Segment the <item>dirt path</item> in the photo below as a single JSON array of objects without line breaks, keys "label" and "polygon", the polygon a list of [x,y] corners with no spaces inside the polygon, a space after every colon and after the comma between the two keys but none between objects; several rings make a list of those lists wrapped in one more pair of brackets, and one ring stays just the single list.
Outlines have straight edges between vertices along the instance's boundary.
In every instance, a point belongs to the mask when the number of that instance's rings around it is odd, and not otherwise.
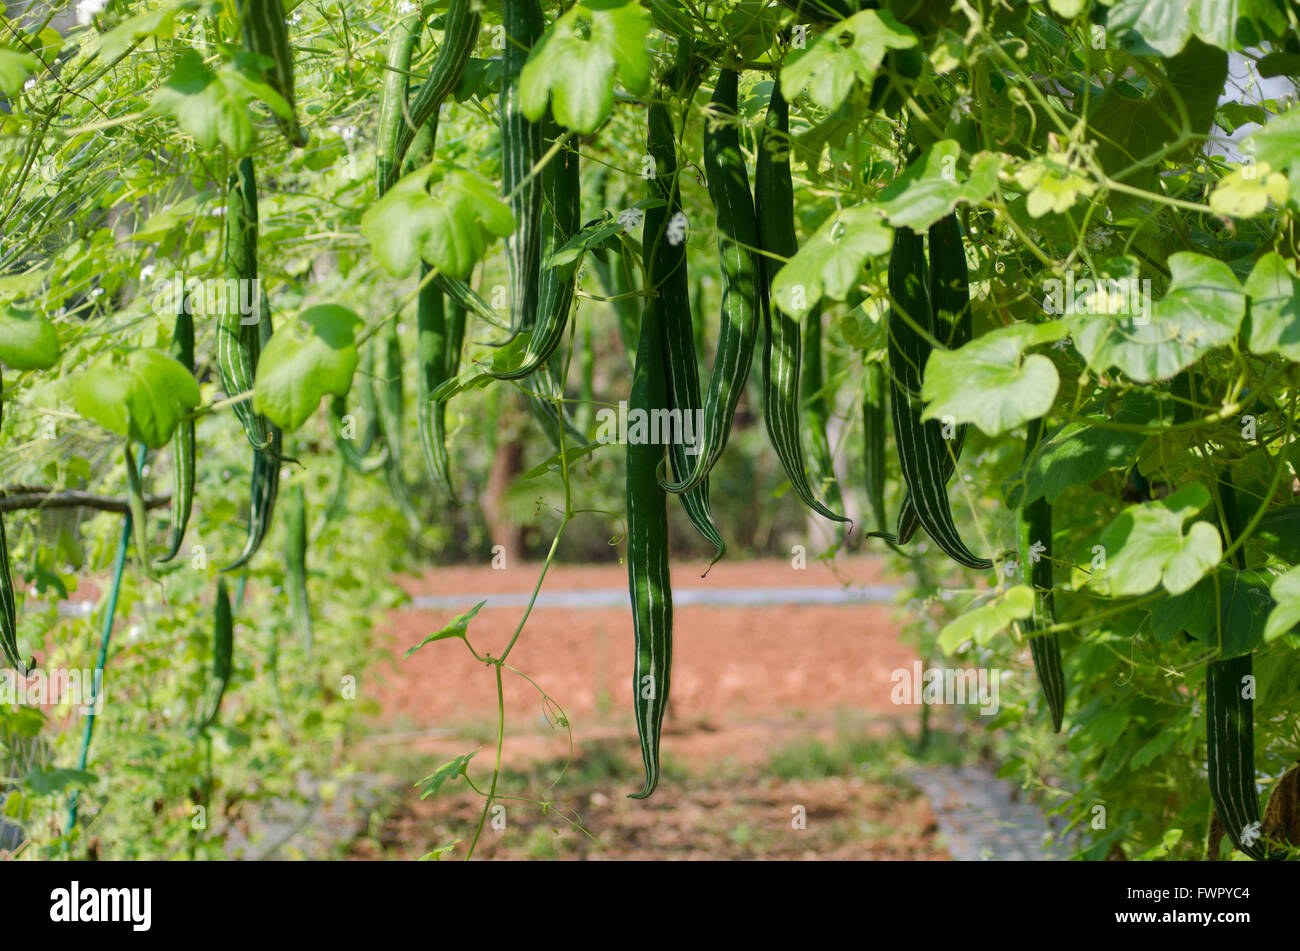
[{"label": "dirt path", "polygon": [[[535,608],[509,659],[562,707],[573,737],[546,715],[539,690],[517,675],[505,680],[506,735],[502,791],[513,797],[486,825],[475,855],[487,858],[818,858],[885,859],[948,858],[930,802],[897,764],[900,729],[914,730],[917,710],[891,702],[891,673],[917,659],[898,636],[898,606],[878,601],[901,579],[886,577],[875,559],[844,559],[832,570],[821,562],[799,569],[784,561],[723,562],[701,580],[702,565],[674,568],[675,624],[672,700],[663,742],[664,779],[654,797],[644,802],[627,799],[640,780],[639,752],[631,715],[632,625],[626,602],[610,596],[627,586],[624,565],[556,566],[542,590],[564,596]],[[494,754],[497,704],[495,677],[456,640],[437,642],[402,660],[403,651],[468,608],[480,593],[489,599],[468,630],[476,651],[498,655],[513,635],[540,567],[524,564],[507,570],[456,567],[401,581],[412,600],[438,603],[438,608],[405,607],[392,613],[385,628],[393,656],[374,685],[382,710],[361,750],[371,766],[404,777],[426,775],[443,762],[478,749],[470,775],[484,783]],[[414,858],[455,839],[461,856],[473,834],[484,802],[459,780],[425,801],[409,786],[397,784],[353,856]],[[691,593],[735,589],[760,592],[797,588],[803,601],[835,593],[846,584],[875,601],[727,606],[691,602]]]}]

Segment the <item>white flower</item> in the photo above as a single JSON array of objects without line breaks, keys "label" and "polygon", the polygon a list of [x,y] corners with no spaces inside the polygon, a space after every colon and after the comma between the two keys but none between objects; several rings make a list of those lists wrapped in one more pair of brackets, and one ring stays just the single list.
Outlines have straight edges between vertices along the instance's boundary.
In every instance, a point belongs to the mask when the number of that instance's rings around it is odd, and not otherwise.
[{"label": "white flower", "polygon": [[301,11],[295,10],[288,16],[287,21],[289,25],[297,26],[301,23],[302,17]]},{"label": "white flower", "polygon": [[1261,832],[1261,821],[1253,821],[1245,826],[1241,831],[1240,837],[1242,844],[1248,848],[1252,846],[1260,838]]},{"label": "white flower", "polygon": [[399,14],[404,15],[411,13],[415,10],[415,4],[409,0],[403,0],[398,4],[396,9]]},{"label": "white flower", "polygon": [[79,25],[90,25],[94,16],[102,12],[106,6],[108,0],[79,0],[76,12],[76,18]]},{"label": "white flower", "polygon": [[968,112],[973,98],[968,94],[961,94],[954,102],[950,110],[950,120],[955,123],[960,121]]},{"label": "white flower", "polygon": [[150,264],[143,267],[140,272],[139,280],[143,283],[149,280],[153,276],[156,271],[156,265]]},{"label": "white flower", "polygon": [[90,295],[93,299],[103,295],[105,291],[103,287],[96,287],[91,290]]},{"label": "white flower", "polygon": [[31,77],[24,82],[23,89],[24,91],[29,92],[37,86],[37,81],[36,77]]},{"label": "white flower", "polygon": [[680,246],[686,238],[687,233],[688,219],[680,209],[669,219],[665,231],[665,237],[669,244],[675,247]]}]

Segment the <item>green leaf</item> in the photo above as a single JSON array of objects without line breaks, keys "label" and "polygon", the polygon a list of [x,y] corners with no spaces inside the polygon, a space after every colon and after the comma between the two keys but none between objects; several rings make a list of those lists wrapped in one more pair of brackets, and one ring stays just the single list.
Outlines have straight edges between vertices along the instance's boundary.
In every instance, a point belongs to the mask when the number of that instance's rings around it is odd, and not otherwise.
[{"label": "green leaf", "polygon": [[[552,472],[558,472],[562,469],[560,453],[556,452],[531,469],[516,478],[522,481],[537,478]],[[598,450],[605,443],[597,442],[592,442],[582,446],[578,446],[567,448],[564,454],[564,467],[571,467],[574,463]]]},{"label": "green leaf", "polygon": [[1244,19],[1271,24],[1276,30],[1285,29],[1286,21],[1280,7],[1269,0],[1120,0],[1110,10],[1106,19],[1108,32],[1132,46],[1135,41],[1124,34],[1135,33],[1138,39],[1167,58],[1177,54],[1193,35],[1206,43],[1226,51],[1240,47],[1235,38],[1238,21]]},{"label": "green leaf", "polygon": [[1095,185],[1080,171],[1060,161],[1054,161],[1047,157],[1039,157],[1022,166],[1016,173],[1016,182],[1028,192],[1026,206],[1031,217],[1037,218],[1049,213],[1063,214],[1073,207],[1080,195],[1087,197],[1095,192]]},{"label": "green leaf", "polygon": [[971,641],[978,645],[984,645],[1013,622],[1030,616],[1034,608],[1035,598],[1032,589],[1024,585],[1016,585],[981,606],[958,617],[943,628],[938,636],[938,645],[945,655],[953,655],[962,644]]},{"label": "green leaf", "polygon": [[450,623],[439,630],[428,635],[417,644],[406,651],[403,657],[409,657],[427,644],[437,641],[452,638],[465,638],[469,624],[475,617],[479,611],[487,602],[485,601],[480,602],[467,611],[455,617]]},{"label": "green leaf", "polygon": [[1149,622],[1153,635],[1161,642],[1168,642],[1184,631],[1208,646],[1219,649],[1223,659],[1239,656],[1258,647],[1263,641],[1271,603],[1268,588],[1227,564],[1205,578],[1187,592],[1160,601],[1152,610]]},{"label": "green leaf", "polygon": [[1063,338],[1068,331],[1064,321],[1051,321],[1043,324],[1016,324],[989,332],[956,350],[933,350],[924,371],[922,397],[929,402],[922,415],[923,420],[951,417],[958,423],[972,423],[992,437],[1045,414],[1050,410],[1059,387],[1059,377],[1053,362],[1044,355],[1023,353],[1028,347]]},{"label": "green leaf", "polygon": [[1259,258],[1246,281],[1245,290],[1249,298],[1249,349],[1256,354],[1275,352],[1292,361],[1300,361],[1300,281],[1293,270],[1278,253],[1271,251]]},{"label": "green leaf", "polygon": [[419,787],[423,787],[421,794],[422,800],[438,793],[444,784],[457,778],[465,772],[468,764],[478,751],[461,756],[441,766],[433,773],[416,784]]},{"label": "green leaf", "polygon": [[1284,113],[1270,117],[1264,126],[1244,140],[1241,151],[1252,156],[1260,163],[1265,163],[1274,168],[1285,168],[1300,160],[1300,108],[1293,107]]},{"label": "green leaf", "polygon": [[[515,223],[509,208],[500,201],[492,184],[474,173],[455,168],[429,165],[404,176],[362,216],[361,229],[378,261],[394,276],[407,276],[421,258],[450,276],[465,279],[494,238],[511,234]],[[431,182],[436,186],[432,196],[425,187]]]},{"label": "green leaf", "polygon": [[182,13],[196,10],[199,6],[198,2],[187,1],[127,18],[101,36],[99,44],[99,59],[101,63],[109,63],[128,50],[132,44],[147,38],[170,39],[174,35],[176,17]]},{"label": "green leaf", "polygon": [[46,769],[32,768],[26,776],[23,783],[36,795],[47,795],[61,792],[70,786],[87,787],[97,782],[97,775],[84,770],[61,768]]},{"label": "green leaf", "polygon": [[777,273],[773,283],[773,301],[783,312],[801,320],[823,297],[842,301],[859,282],[862,270],[868,258],[886,253],[890,247],[893,232],[883,221],[878,210],[870,204],[861,204],[838,212],[827,219]]},{"label": "green leaf", "polygon": [[1164,500],[1130,506],[1118,515],[1103,532],[1100,540],[1106,554],[1106,569],[1093,577],[1091,583],[1108,585],[1110,597],[1146,594],[1162,582],[1170,594],[1180,594],[1189,590],[1219,562],[1222,552],[1220,534],[1208,521],[1196,521],[1185,534],[1183,524],[1210,503],[1209,491],[1198,482],[1182,487]]},{"label": "green leaf", "polygon": [[1147,290],[1126,283],[1127,294],[1108,297],[1113,304],[1119,296],[1119,313],[1094,313],[1077,315],[1071,319],[1074,346],[1092,369],[1102,373],[1115,366],[1133,380],[1147,383],[1171,378],[1214,348],[1230,341],[1238,332],[1245,310],[1245,295],[1227,263],[1192,252],[1178,252],[1168,259],[1173,278],[1164,297],[1148,309],[1144,303]]},{"label": "green leaf", "polygon": [[455,839],[450,842],[442,845],[421,856],[417,861],[439,861],[443,855],[453,851],[455,847],[461,840]]},{"label": "green leaf", "polygon": [[960,146],[955,140],[946,139],[933,144],[880,193],[880,204],[892,224],[897,227],[905,226],[920,231],[954,210],[961,203],[976,204],[987,198],[995,189],[1003,160],[997,155],[987,152],[978,153],[971,160],[969,175],[964,176],[959,172]]},{"label": "green leaf", "polygon": [[1278,207],[1285,205],[1289,190],[1289,183],[1285,176],[1272,170],[1268,163],[1249,164],[1230,173],[1220,180],[1211,194],[1209,203],[1213,212],[1226,217],[1248,218],[1258,216],[1267,210],[1270,200]]},{"label": "green leaf", "polygon": [[181,128],[191,134],[202,149],[214,149],[219,141],[235,156],[243,155],[251,151],[255,138],[253,123],[245,97],[239,94],[247,82],[229,69],[216,74],[206,66],[198,52],[193,49],[185,49],[167,81],[155,94],[152,103],[154,111],[174,116]]},{"label": "green leaf", "polygon": [[1300,622],[1300,567],[1295,567],[1273,580],[1271,587],[1271,594],[1276,606],[1269,615],[1263,633],[1263,641],[1270,642],[1288,632]]},{"label": "green leaf", "polygon": [[181,419],[200,403],[200,393],[193,374],[171,356],[156,349],[146,348],[127,351],[110,351],[100,356],[72,383],[72,395],[77,412],[112,432],[142,442],[150,448],[159,449],[167,444]]},{"label": "green leaf", "polygon": [[61,352],[56,329],[52,323],[28,311],[14,310],[0,304],[0,362],[18,370],[46,370],[57,362]]},{"label": "green leaf", "polygon": [[585,0],[574,5],[548,28],[530,53],[519,78],[520,107],[526,117],[534,121],[542,119],[549,99],[557,123],[587,135],[593,132],[608,118],[613,106],[615,73],[629,91],[642,96],[650,89],[650,54],[645,39],[650,31],[651,17],[635,0]]},{"label": "green leaf", "polygon": [[0,93],[9,98],[17,98],[29,72],[40,66],[40,60],[29,54],[6,48],[0,47]]},{"label": "green leaf", "polygon": [[276,331],[263,351],[257,365],[253,399],[254,409],[266,416],[286,433],[296,430],[315,412],[325,395],[344,397],[349,390],[359,358],[355,335],[365,324],[353,311],[339,305],[327,304],[312,307],[302,313],[295,322]]},{"label": "green leaf", "polygon": [[869,88],[888,49],[905,49],[918,45],[915,34],[886,11],[864,10],[830,27],[803,51],[792,51],[781,71],[780,83],[786,99],[792,101],[805,90],[813,103],[828,111],[833,111],[844,101],[856,80]]}]

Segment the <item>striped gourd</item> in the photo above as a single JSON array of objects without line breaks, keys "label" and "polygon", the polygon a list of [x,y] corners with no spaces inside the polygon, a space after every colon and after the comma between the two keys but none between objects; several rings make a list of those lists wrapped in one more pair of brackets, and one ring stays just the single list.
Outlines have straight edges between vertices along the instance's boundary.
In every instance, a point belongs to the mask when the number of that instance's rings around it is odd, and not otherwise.
[{"label": "striped gourd", "polygon": [[[1206,669],[1205,719],[1207,746],[1207,769],[1210,794],[1219,821],[1237,848],[1256,859],[1271,858],[1269,849],[1258,837],[1261,831],[1262,819],[1256,785],[1253,734],[1253,655],[1247,654],[1208,662]],[[1222,510],[1225,547],[1240,535],[1244,527],[1236,490],[1226,468],[1219,477],[1218,492]],[[1246,567],[1243,549],[1238,549],[1232,559],[1238,571]]]},{"label": "striped gourd", "polygon": [[[673,616],[668,544],[667,497],[655,473],[664,456],[663,446],[653,441],[628,441],[626,448],[627,565],[634,624],[634,706],[645,774],[644,787],[631,798],[647,798],[658,785],[660,736],[670,688]],[[641,320],[628,411],[648,413],[664,406],[668,398],[658,300],[648,299]],[[643,244],[653,244],[655,235],[646,228]]]},{"label": "striped gourd", "polygon": [[219,713],[221,703],[229,683],[233,669],[233,615],[226,580],[219,577],[213,612],[212,660],[210,677],[205,690],[204,710],[197,727],[197,732],[202,732],[214,724]]},{"label": "striped gourd", "polygon": [[541,233],[543,189],[540,177],[531,175],[543,156],[543,124],[526,119],[520,107],[519,76],[530,51],[544,31],[544,21],[538,0],[504,0],[503,14],[505,41],[500,102],[500,136],[503,174],[502,193],[514,216],[515,231],[505,239],[509,275],[510,339],[533,327],[540,295]]},{"label": "striped gourd", "polygon": [[377,134],[375,180],[377,197],[383,197],[395,175],[389,175],[401,160],[397,155],[399,138],[405,126],[409,80],[408,74],[414,49],[420,36],[421,19],[418,11],[400,19],[394,27],[388,47]]},{"label": "striped gourd", "polygon": [[290,145],[299,147],[307,145],[308,137],[297,121],[292,56],[289,46],[286,20],[281,0],[240,0],[240,15],[245,46],[252,52],[265,56],[273,61],[265,75],[268,85],[285,99],[291,115],[288,119],[276,115],[275,120]]},{"label": "striped gourd", "polygon": [[266,450],[255,451],[253,457],[247,535],[245,545],[236,561],[221,569],[225,573],[245,566],[259,549],[267,534],[278,494],[282,440],[280,429],[271,423],[270,430],[270,444]]},{"label": "striped gourd", "polygon": [[[168,562],[179,553],[191,513],[194,493],[196,442],[196,424],[194,419],[180,421],[173,436],[172,446],[173,490],[170,511],[170,533],[167,553],[159,561]],[[194,357],[194,323],[183,294],[175,322],[171,350],[173,357],[193,374],[195,368]]]},{"label": "striped gourd", "polygon": [[[669,223],[682,212],[674,129],[664,98],[669,90],[662,88],[648,109],[647,153],[653,159],[655,174],[649,181],[649,197],[665,200],[666,206],[646,209],[644,221],[643,259],[662,339],[663,362],[667,373],[667,404],[670,421],[677,413],[678,425],[669,438],[669,458],[675,480],[685,478],[693,462],[682,429],[689,424],[692,438],[696,437],[696,423],[702,403],[696,352],[684,231],[677,242],[669,240]],[[725,554],[725,543],[715,523],[709,500],[709,483],[706,477],[696,487],[678,496],[690,520],[702,536],[715,547],[714,563]]]},{"label": "striped gourd", "polygon": [[[1058,632],[1038,633],[1054,623],[1052,544],[1052,510],[1045,497],[1040,496],[1024,506],[1019,517],[1019,556],[1021,565],[1026,569],[1034,595],[1033,612],[1023,628],[1029,642],[1033,664],[1049,708],[1054,731],[1060,733],[1066,698],[1066,685]],[[1034,453],[1042,436],[1043,419],[1036,419],[1029,422],[1025,454],[1026,466]]]},{"label": "striped gourd", "polygon": [[872,362],[865,365],[863,397],[863,420],[865,483],[867,499],[872,511],[877,536],[887,533],[887,516],[885,508],[885,493],[886,477],[885,450],[888,413],[886,374],[880,363]]},{"label": "striped gourd", "polygon": [[[843,508],[843,502],[834,471],[833,456],[828,439],[829,408],[825,394],[822,367],[822,314],[819,307],[815,307],[805,318],[803,329],[800,390],[801,401],[806,414],[810,452],[809,463],[814,482],[825,492],[828,501],[834,509]],[[847,522],[846,518],[834,515],[836,521]]]},{"label": "striped gourd", "polygon": [[399,328],[396,320],[390,320],[379,333],[382,346],[382,367],[378,405],[378,417],[380,433],[389,449],[390,459],[400,467],[403,456],[404,442],[404,409],[403,358]]},{"label": "striped gourd", "polygon": [[[260,349],[260,295],[252,302],[252,290],[257,287],[257,241],[258,219],[256,181],[252,158],[243,157],[228,182],[224,245],[225,305],[216,326],[216,366],[221,385],[229,398],[252,391]],[[246,399],[232,406],[253,449],[265,449],[269,444],[269,424],[265,417],[253,410],[252,400]]]},{"label": "striped gourd", "polygon": [[[29,668],[21,657],[17,644],[17,627],[16,594],[12,581],[7,543],[2,512],[0,512],[0,649],[6,663],[22,677],[26,677]],[[3,421],[3,399],[0,397],[0,425]],[[0,378],[0,394],[3,394],[3,382]]]},{"label": "striped gourd", "polygon": [[364,428],[350,439],[345,433],[348,413],[345,397],[335,396],[331,402],[331,426],[336,447],[347,466],[363,474],[375,471],[387,462],[388,447],[384,444],[374,456],[369,455],[378,433],[378,408],[374,393],[373,347],[365,346],[361,352],[358,370],[354,379],[354,388],[360,391],[360,406],[364,419]]},{"label": "striped gourd", "polygon": [[311,652],[313,639],[312,622],[307,592],[307,525],[305,496],[301,483],[295,483],[290,488],[286,498],[285,519],[285,577],[293,620],[309,656]]},{"label": "striped gourd", "polygon": [[148,524],[143,492],[142,478],[143,456],[138,468],[131,447],[131,442],[129,438],[124,443],[124,454],[128,504],[135,545],[142,569],[150,578],[157,579],[148,551]]},{"label": "striped gourd", "polygon": [[[761,259],[760,300],[765,331],[763,358],[764,417],[769,438],[797,496],[811,509],[826,518],[840,522],[849,521],[822,503],[808,482],[800,431],[800,386],[803,349],[798,322],[771,304],[771,285],[782,262],[794,256],[798,249],[794,220],[794,191],[790,165],[788,105],[774,83],[757,149],[755,180],[755,204],[759,245],[765,254]],[[818,460],[822,474],[831,474],[824,419],[812,426],[812,442],[815,454],[825,450],[825,458]],[[816,392],[821,390],[820,346],[816,354],[808,351],[807,359],[816,361],[803,381]],[[820,313],[807,315],[809,334],[816,322],[816,337],[820,340]],[[828,485],[828,496],[839,495],[833,479]],[[818,400],[816,409],[825,410],[825,400]]]},{"label": "striped gourd", "polygon": [[973,554],[965,545],[954,525],[946,491],[944,460],[950,458],[939,420],[921,421],[923,405],[920,396],[922,372],[931,351],[931,344],[909,323],[909,319],[933,336],[937,329],[926,286],[921,235],[903,226],[895,231],[888,278],[891,301],[888,320],[892,420],[903,478],[910,494],[918,520],[938,546],[952,558],[967,567],[985,569],[993,566],[991,561]]},{"label": "striped gourd", "polygon": [[[417,133],[435,116],[444,100],[458,85],[476,44],[481,24],[481,0],[450,0],[444,23],[442,43],[429,74],[406,111],[410,119],[399,123],[392,151],[387,184],[391,185]],[[513,4],[511,0],[506,0],[507,17]],[[539,8],[536,16],[541,19]],[[531,49],[532,40],[526,46]]]},{"label": "striped gourd", "polygon": [[[220,570],[227,572],[244,566],[259,549],[269,529],[278,493],[282,455],[282,434],[278,427],[268,422],[268,447],[254,450],[250,486],[250,500],[246,543],[237,561]],[[264,293],[260,298],[260,318],[257,327],[259,349],[266,346],[273,331],[270,308]]]},{"label": "striped gourd", "polygon": [[721,456],[727,442],[736,405],[744,391],[752,361],[759,318],[759,265],[753,249],[758,246],[756,219],[736,123],[738,87],[738,74],[729,68],[720,71],[711,105],[711,116],[704,135],[704,160],[709,196],[716,212],[722,283],[722,320],[715,358],[705,396],[703,429],[692,448],[698,449],[689,474],[674,481],[661,480],[668,492],[683,493],[701,484]]},{"label": "striped gourd", "polygon": [[466,319],[466,310],[453,302],[449,306],[443,293],[431,283],[421,289],[417,304],[417,355],[421,369],[419,376],[419,430],[425,464],[436,485],[449,497],[456,498],[450,474],[445,427],[446,403],[433,400],[431,395],[441,383],[456,376],[459,371]]},{"label": "striped gourd", "polygon": [[[542,169],[543,210],[540,231],[540,272],[536,316],[521,364],[507,371],[489,371],[498,379],[512,380],[525,378],[551,358],[564,338],[574,301],[579,258],[555,267],[546,266],[549,257],[561,248],[579,231],[581,224],[581,187],[578,152],[566,143]],[[544,145],[548,150],[562,133],[554,121],[547,121]]]}]

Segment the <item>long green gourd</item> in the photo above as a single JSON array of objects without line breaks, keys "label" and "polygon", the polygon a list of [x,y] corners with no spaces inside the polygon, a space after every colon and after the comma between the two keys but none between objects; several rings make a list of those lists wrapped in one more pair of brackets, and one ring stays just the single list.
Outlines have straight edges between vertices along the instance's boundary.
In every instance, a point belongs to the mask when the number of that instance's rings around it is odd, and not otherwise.
[{"label": "long green gourd", "polygon": [[[959,348],[971,340],[972,320],[969,295],[968,270],[959,223],[955,214],[949,214],[929,228],[929,261],[928,275],[930,300],[937,329],[935,336],[951,349]],[[938,435],[936,446],[943,451],[942,473],[945,485],[951,479],[964,445],[968,428],[966,424],[953,426],[953,439],[943,440],[942,430],[930,430],[932,437]],[[905,493],[896,530],[897,544],[906,544],[913,536],[920,523],[910,492]]]},{"label": "long green gourd", "polygon": [[[541,173],[543,203],[540,230],[538,298],[530,336],[520,364],[508,370],[488,370],[495,378],[505,380],[521,379],[530,375],[552,357],[564,337],[574,302],[580,257],[557,266],[547,266],[548,259],[572,238],[581,228],[581,188],[579,156],[571,144],[565,144],[544,166]],[[547,152],[563,133],[559,126],[548,119],[542,145]]]},{"label": "long green gourd", "polygon": [[285,523],[285,577],[295,626],[309,656],[312,650],[313,638],[313,629],[307,590],[307,524],[305,495],[302,484],[295,482],[290,488],[286,498]]},{"label": "long green gourd", "polygon": [[875,528],[874,536],[887,534],[887,515],[885,507],[886,468],[885,461],[886,430],[888,425],[887,376],[881,363],[874,362],[865,364],[863,391],[863,421],[865,484],[867,499],[872,511]]},{"label": "long green gourd", "polygon": [[233,615],[226,580],[219,577],[213,612],[212,660],[210,677],[205,693],[205,709],[196,728],[196,732],[202,733],[214,724],[220,711],[220,706],[230,680],[233,669]]},{"label": "long green gourd", "polygon": [[387,51],[383,90],[381,95],[377,137],[375,179],[377,197],[383,197],[395,176],[392,169],[403,160],[397,155],[400,138],[405,125],[409,79],[408,75],[414,50],[421,33],[420,13],[416,12],[400,19],[394,27]]},{"label": "long green gourd", "polygon": [[[409,119],[400,123],[391,152],[391,162],[387,170],[387,186],[394,181],[410,147],[421,129],[437,115],[438,109],[459,83],[476,44],[481,26],[482,0],[450,0],[444,23],[442,43],[427,79],[422,83],[414,100],[407,109]],[[506,0],[507,17],[514,2]],[[537,18],[542,17],[538,7]],[[531,40],[526,47],[531,48]]]},{"label": "long green gourd", "polygon": [[[842,523],[849,520],[821,502],[809,484],[801,439],[800,414],[801,374],[804,350],[798,322],[771,304],[771,285],[783,262],[794,256],[798,249],[794,220],[794,191],[791,171],[788,105],[774,82],[757,150],[755,181],[755,204],[759,245],[765,254],[761,259],[760,301],[765,331],[763,358],[764,417],[770,440],[797,496],[811,509],[826,518]],[[821,391],[819,346],[814,367],[803,381]],[[829,460],[823,420],[820,430],[820,443],[816,423],[813,432],[813,446],[825,448]],[[819,312],[806,318],[810,333],[815,320],[820,339]],[[828,486],[828,492],[839,492],[833,480]]]},{"label": "long green gourd", "polygon": [[709,194],[716,213],[722,282],[722,320],[717,349],[704,401],[703,429],[697,444],[699,451],[687,476],[671,481],[661,471],[659,480],[666,490],[678,495],[701,485],[725,449],[737,403],[744,391],[752,361],[758,325],[760,269],[754,249],[759,246],[754,205],[740,143],[737,122],[738,72],[724,68],[720,72],[711,104],[711,114],[704,135],[704,161]]},{"label": "long green gourd", "polygon": [[[657,786],[660,772],[659,754],[661,731],[670,689],[673,615],[668,543],[667,496],[655,473],[664,456],[664,446],[651,440],[628,441],[626,447],[626,495],[629,589],[634,619],[634,707],[645,775],[644,787],[631,798],[643,799],[651,795]],[[658,300],[648,298],[641,319],[628,412],[649,412],[664,407],[668,398]],[[642,247],[654,247],[656,236],[646,216]]]},{"label": "long green gourd", "polygon": [[[260,295],[253,293],[258,286],[257,245],[258,213],[255,171],[251,156],[241,159],[228,181],[224,246],[225,305],[216,326],[216,367],[222,387],[228,396],[233,397],[252,391],[260,349]],[[251,399],[246,399],[232,406],[254,450],[266,449],[270,443],[268,419],[253,410]]]},{"label": "long green gourd", "polygon": [[[278,493],[282,455],[282,434],[278,427],[268,422],[269,445],[265,449],[255,450],[252,467],[247,536],[244,548],[235,562],[221,569],[224,573],[243,567],[259,549],[269,529]],[[273,326],[269,305],[263,293],[260,302],[260,320],[258,326],[259,347],[264,348],[271,337]]]},{"label": "long green gourd", "polygon": [[950,453],[943,441],[940,421],[933,420],[922,423],[921,376],[932,346],[912,325],[909,320],[933,335],[938,328],[932,312],[926,282],[921,235],[903,226],[895,231],[888,276],[891,303],[888,320],[891,385],[891,413],[902,474],[920,522],[937,545],[954,560],[971,568],[988,569],[993,563],[970,552],[955,527],[949,505],[943,466]]},{"label": "long green gourd", "polygon": [[526,119],[519,105],[520,74],[530,51],[543,33],[545,24],[538,0],[503,0],[503,18],[505,42],[500,100],[500,133],[503,175],[502,193],[514,216],[515,230],[506,240],[509,283],[510,331],[507,343],[523,331],[532,329],[538,309],[540,291],[541,233],[543,190],[540,177],[531,175],[543,156],[543,125]]},{"label": "long green gourd", "polygon": [[[1256,784],[1253,733],[1253,654],[1209,661],[1206,667],[1205,721],[1207,745],[1207,770],[1210,794],[1218,819],[1234,845],[1244,853],[1256,859],[1276,858],[1260,838],[1262,821]],[[1223,511],[1225,544],[1230,544],[1240,535],[1243,525],[1236,490],[1227,469],[1219,477],[1218,492]],[[1246,568],[1243,547],[1234,554],[1233,561],[1238,571]]]},{"label": "long green gourd", "polygon": [[[842,509],[843,502],[834,470],[833,456],[827,434],[830,412],[824,389],[822,354],[822,313],[819,307],[814,307],[806,317],[803,325],[802,360],[803,369],[799,387],[800,402],[806,414],[810,453],[809,462],[815,485],[821,487],[833,509]],[[846,522],[850,520],[832,513],[835,521]]]},{"label": "long green gourd", "polygon": [[[159,561],[168,562],[179,553],[192,510],[195,478],[196,422],[193,418],[178,423],[172,442],[173,490],[170,511],[170,531],[168,551]],[[194,355],[194,322],[183,294],[175,320],[171,351],[173,357],[193,374],[195,368]]]},{"label": "long green gourd", "polygon": [[[670,90],[663,86],[649,106],[647,152],[653,161],[654,176],[648,179],[649,197],[663,199],[667,205],[645,211],[643,257],[650,287],[648,295],[657,302],[655,314],[662,332],[663,361],[667,372],[667,410],[680,415],[680,424],[670,438],[669,460],[675,480],[687,477],[694,460],[682,429],[689,424],[692,440],[699,437],[696,424],[702,404],[691,306],[685,231],[677,227],[683,223],[674,128],[665,100]],[[693,526],[715,549],[714,562],[721,558],[727,548],[713,518],[709,497],[709,483],[706,477],[695,487],[678,496]],[[673,227],[676,241],[670,239],[669,227]]]},{"label": "long green gourd", "polygon": [[275,120],[290,145],[299,147],[307,145],[308,136],[299,124],[296,111],[292,55],[289,45],[287,23],[281,0],[240,0],[240,17],[245,45],[250,51],[271,58],[272,64],[265,75],[268,85],[286,101],[291,115],[287,118],[275,114]]},{"label": "long green gourd", "polygon": [[[1031,616],[1024,625],[1036,674],[1048,705],[1054,731],[1060,733],[1064,712],[1067,690],[1058,632],[1039,633],[1054,624],[1052,517],[1051,506],[1043,495],[1023,506],[1019,516],[1019,558],[1034,593],[1034,606]],[[1026,468],[1042,438],[1043,419],[1034,419],[1028,425],[1025,454]]]}]

